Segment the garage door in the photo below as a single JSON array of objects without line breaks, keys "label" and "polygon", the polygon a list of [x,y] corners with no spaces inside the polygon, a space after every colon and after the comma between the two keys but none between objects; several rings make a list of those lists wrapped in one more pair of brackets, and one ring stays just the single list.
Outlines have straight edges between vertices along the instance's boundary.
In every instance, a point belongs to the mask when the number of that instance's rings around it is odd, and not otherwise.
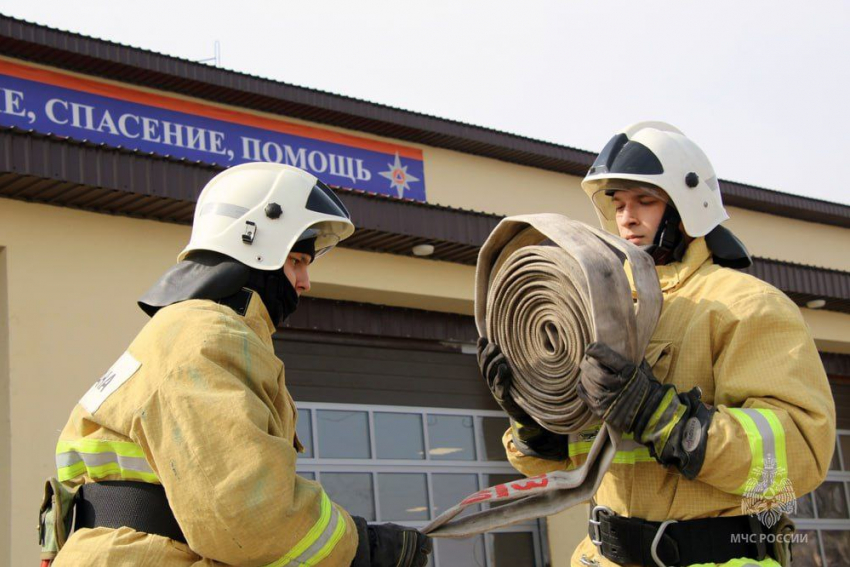
[{"label": "garage door", "polygon": [[[289,336],[284,332],[276,340],[276,349],[286,365],[287,382],[299,408],[299,437],[308,450],[299,460],[299,475],[320,481],[330,497],[352,513],[373,522],[393,522],[419,528],[464,497],[484,487],[520,478],[505,458],[500,438],[509,424],[480,379],[474,355],[454,351],[439,344],[344,340],[308,335]],[[546,562],[545,522],[533,521],[479,537],[462,540],[437,540],[431,565],[438,567],[460,567],[543,566]]]}]

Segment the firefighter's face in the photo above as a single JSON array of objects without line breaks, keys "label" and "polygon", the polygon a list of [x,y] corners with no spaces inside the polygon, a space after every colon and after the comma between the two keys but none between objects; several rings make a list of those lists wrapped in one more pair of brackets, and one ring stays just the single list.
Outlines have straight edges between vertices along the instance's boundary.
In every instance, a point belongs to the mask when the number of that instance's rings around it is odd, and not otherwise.
[{"label": "firefighter's face", "polygon": [[643,246],[652,244],[668,203],[657,195],[637,189],[616,190],[612,196],[616,222],[620,236],[638,246]]},{"label": "firefighter's face", "polygon": [[311,255],[304,253],[295,252],[290,253],[283,267],[284,274],[293,286],[299,296],[304,292],[309,291],[311,286],[308,271],[311,260]]}]

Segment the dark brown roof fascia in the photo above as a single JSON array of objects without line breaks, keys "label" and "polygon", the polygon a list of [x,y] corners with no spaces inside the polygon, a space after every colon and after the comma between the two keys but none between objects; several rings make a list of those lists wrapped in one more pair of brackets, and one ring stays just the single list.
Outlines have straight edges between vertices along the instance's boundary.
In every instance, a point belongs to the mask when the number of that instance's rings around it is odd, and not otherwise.
[{"label": "dark brown roof fascia", "polygon": [[799,305],[803,306],[811,300],[823,299],[827,302],[823,308],[829,310],[850,313],[850,273],[842,271],[810,266],[788,262],[761,258],[756,258],[752,267],[745,271],[767,282],[786,293]]},{"label": "dark brown roof fascia", "polygon": [[[469,316],[354,302],[309,298],[302,298],[298,309],[281,329],[284,334],[290,331],[304,331],[328,333],[373,339],[402,339],[439,342],[474,343],[478,336],[473,317]],[[820,352],[825,371],[832,377],[850,377],[850,355]],[[404,343],[396,346],[403,348]]]},{"label": "dark brown roof fascia", "polygon": [[[175,159],[18,130],[0,128],[0,196],[22,200],[73,207],[98,212],[187,224],[191,223],[196,199],[200,189],[221,167]],[[345,247],[410,256],[416,244],[433,244],[436,250],[430,259],[474,265],[480,246],[502,217],[338,188],[337,192],[346,203],[358,228],[354,236],[342,243]],[[850,273],[772,260],[757,259],[750,273],[780,288],[801,305],[813,299],[825,299],[829,310],[850,312]]]},{"label": "dark brown roof fascia", "polygon": [[[245,74],[56,29],[0,15],[0,53],[5,55],[65,69],[232,105],[335,126],[563,173],[583,176],[595,158],[595,153],[485,128]],[[725,202],[730,205],[811,222],[850,227],[850,206],[793,195],[728,181],[721,181]]]},{"label": "dark brown roof fascia", "polygon": [[839,377],[850,378],[850,355],[834,353],[827,353],[821,352],[820,355],[827,374],[831,377]]},{"label": "dark brown roof fascia", "polygon": [[362,303],[312,298],[304,297],[299,303],[299,307],[282,328],[306,331],[317,331],[362,336],[385,337],[426,341],[448,341],[464,343],[474,343],[478,336],[473,317],[464,315]]},{"label": "dark brown roof fascia", "polygon": [[729,181],[721,181],[721,191],[724,204],[730,206],[811,222],[850,228],[850,206],[812,198],[804,197]]}]

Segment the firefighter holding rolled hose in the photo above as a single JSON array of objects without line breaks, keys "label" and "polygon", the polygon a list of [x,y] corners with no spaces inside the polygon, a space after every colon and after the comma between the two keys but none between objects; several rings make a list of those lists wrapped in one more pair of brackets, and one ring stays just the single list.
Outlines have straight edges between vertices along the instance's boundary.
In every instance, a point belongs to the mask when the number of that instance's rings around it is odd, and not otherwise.
[{"label": "firefighter holding rolled hose", "polygon": [[[593,202],[604,229],[642,248],[654,258],[664,301],[659,321],[641,364],[634,365],[601,341],[586,346],[577,393],[595,415],[626,434],[627,442],[620,448],[593,501],[588,535],[573,553],[572,565],[579,567],[622,565],[702,565],[778,567],[790,564],[789,548],[793,526],[782,512],[789,510],[795,498],[814,490],[825,479],[835,442],[835,409],[828,382],[813,339],[797,306],[777,288],[735,269],[751,264],[745,246],[720,223],[727,219],[714,169],[700,148],[677,129],[661,122],[642,122],[618,132],[602,150],[581,185]],[[512,420],[503,440],[510,463],[526,477],[580,466],[599,427],[568,436],[551,433],[529,417],[511,396],[512,367],[497,344],[479,340],[479,366],[495,398]]]}]

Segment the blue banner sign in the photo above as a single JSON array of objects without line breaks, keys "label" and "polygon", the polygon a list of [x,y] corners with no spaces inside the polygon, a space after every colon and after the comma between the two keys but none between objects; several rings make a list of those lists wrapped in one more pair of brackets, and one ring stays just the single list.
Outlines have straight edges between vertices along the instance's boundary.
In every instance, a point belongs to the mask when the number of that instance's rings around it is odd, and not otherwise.
[{"label": "blue banner sign", "polygon": [[329,184],[421,201],[426,201],[423,157],[420,149],[363,138],[250,113],[20,64],[0,59],[0,124],[109,145],[227,166],[256,161],[285,163],[305,169]]}]

